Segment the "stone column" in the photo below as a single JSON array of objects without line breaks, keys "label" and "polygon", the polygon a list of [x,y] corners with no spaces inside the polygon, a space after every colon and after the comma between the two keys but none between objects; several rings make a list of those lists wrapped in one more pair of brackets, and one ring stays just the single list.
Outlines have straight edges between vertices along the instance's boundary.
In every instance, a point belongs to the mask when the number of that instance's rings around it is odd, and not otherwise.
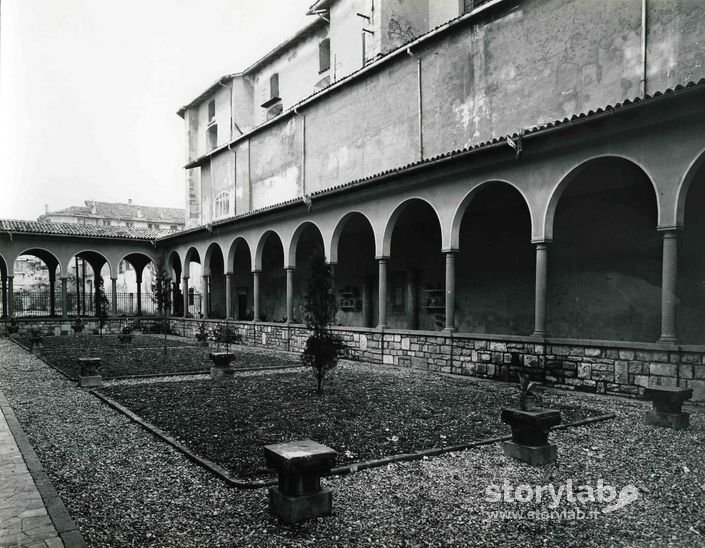
[{"label": "stone column", "polygon": [[418,272],[415,270],[407,270],[407,285],[406,290],[407,310],[406,314],[407,324],[407,329],[412,330],[417,330],[419,326],[418,293]]},{"label": "stone column", "polygon": [[61,277],[61,299],[62,315],[62,319],[68,319],[68,277]]},{"label": "stone column", "polygon": [[536,263],[535,286],[535,326],[533,336],[540,337],[547,337],[546,322],[547,290],[547,276],[548,242],[538,242],[536,245]]},{"label": "stone column", "polygon": [[293,301],[294,283],[294,279],[295,267],[286,267],[286,311],[287,323],[293,323]]},{"label": "stone column", "polygon": [[373,289],[372,291],[373,284],[367,279],[364,280],[362,288],[362,319],[363,327],[372,327],[372,297]]},{"label": "stone column", "polygon": [[210,310],[209,309],[209,275],[202,275],[201,288],[202,297],[201,298],[201,313],[203,314],[203,318],[208,318]]},{"label": "stone column", "polygon": [[258,321],[260,316],[260,277],[261,271],[255,270],[253,273],[253,321]]},{"label": "stone column", "polygon": [[668,230],[663,232],[662,278],[661,297],[661,334],[659,342],[669,343],[673,343],[677,342],[676,323],[677,278],[677,260],[678,230]]},{"label": "stone column", "polygon": [[226,273],[226,319],[232,319],[233,316],[232,311],[232,281],[233,273]]},{"label": "stone column", "polygon": [[175,317],[177,316],[177,312],[178,306],[177,302],[178,298],[178,282],[172,282],[172,288],[171,311],[171,315]]},{"label": "stone column", "polygon": [[14,301],[13,276],[7,276],[7,282],[8,306],[7,308],[9,317],[13,317],[14,313]]},{"label": "stone column", "polygon": [[184,303],[183,317],[186,318],[188,314],[189,306],[189,292],[188,277],[183,277],[182,280],[183,304]]},{"label": "stone column", "polygon": [[456,296],[455,277],[455,261],[456,251],[449,251],[445,253],[445,331],[453,331],[456,329],[455,324],[455,300]]},{"label": "stone column", "polygon": [[1,280],[2,286],[2,317],[5,318],[7,317],[7,280],[6,276],[2,276]]},{"label": "stone column", "polygon": [[51,318],[55,316],[56,301],[55,297],[56,283],[56,271],[50,272],[49,279],[49,284],[50,292],[49,296],[50,314]]},{"label": "stone column", "polygon": [[136,315],[141,317],[142,313],[141,293],[142,289],[142,282],[141,278],[136,278],[136,308],[137,306]]},{"label": "stone column", "polygon": [[112,315],[113,317],[117,317],[117,278],[112,277],[114,278],[111,278],[112,285],[111,290],[112,288]]},{"label": "stone column", "polygon": [[387,315],[387,266],[388,258],[378,258],[378,278],[379,276],[378,284],[379,302],[378,325],[378,329],[382,329],[386,327]]}]

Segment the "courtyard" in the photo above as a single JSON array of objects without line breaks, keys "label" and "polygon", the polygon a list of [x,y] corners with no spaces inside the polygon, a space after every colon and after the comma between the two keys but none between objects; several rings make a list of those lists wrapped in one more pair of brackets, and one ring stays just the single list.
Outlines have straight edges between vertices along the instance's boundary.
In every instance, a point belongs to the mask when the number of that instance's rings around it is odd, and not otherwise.
[{"label": "courtyard", "polygon": [[[108,380],[100,391],[175,438],[199,456],[214,461],[238,478],[268,479],[261,448],[264,443],[309,437],[337,449],[339,465],[390,457],[385,465],[323,479],[333,491],[333,515],[294,525],[284,525],[268,513],[266,489],[235,489],[55,370],[13,342],[1,340],[0,386],[46,471],[88,546],[371,545],[572,545],[703,545],[705,505],[705,424],[702,407],[690,405],[691,429],[676,431],[646,425],[643,417],[650,404],[642,401],[553,390],[544,393],[544,404],[562,411],[564,423],[613,414],[614,418],[555,430],[550,437],[559,447],[558,462],[537,468],[504,457],[500,443],[470,444],[508,434],[508,427],[498,419],[502,406],[515,405],[518,391],[512,384],[453,377],[420,371],[344,361],[326,377],[323,396],[316,395],[313,376],[288,353],[261,352],[239,345],[233,347],[242,368],[250,360],[292,368],[238,371],[231,380],[213,381],[205,374]],[[629,503],[613,511],[598,500],[571,500],[568,491],[603,484],[631,492]],[[527,499],[527,488],[552,485],[562,498],[556,503],[549,497]],[[81,344],[104,351],[117,346],[109,337],[85,337]],[[162,338],[146,335],[134,340],[135,348],[161,350]],[[395,462],[391,456],[432,449],[438,450],[412,460]],[[171,340],[168,353],[193,352],[197,347]],[[77,344],[72,337],[46,343],[47,355],[62,345]],[[464,444],[470,446],[463,450],[440,452]]]}]

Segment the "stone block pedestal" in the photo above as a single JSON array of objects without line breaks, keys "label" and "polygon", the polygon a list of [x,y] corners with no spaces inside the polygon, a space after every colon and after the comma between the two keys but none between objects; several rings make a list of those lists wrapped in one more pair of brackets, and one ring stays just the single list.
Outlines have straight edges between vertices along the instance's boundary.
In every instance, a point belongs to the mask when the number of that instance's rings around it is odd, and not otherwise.
[{"label": "stone block pedestal", "polygon": [[550,428],[561,423],[560,411],[546,409],[524,410],[513,408],[502,409],[502,421],[510,425],[512,432],[512,440],[503,443],[503,450],[505,455],[527,463],[533,466],[540,466],[557,460],[557,446],[548,442]]},{"label": "stone block pedestal", "polygon": [[102,386],[102,377],[100,374],[99,370],[101,366],[101,358],[79,358],[80,373],[78,382],[78,386],[82,388],[93,388]]},{"label": "stone block pedestal", "polygon": [[680,430],[689,428],[689,414],[681,410],[683,402],[691,398],[693,394],[693,390],[683,388],[659,386],[661,387],[649,387],[645,389],[645,396],[653,402],[653,409],[646,413],[646,423],[652,425]]},{"label": "stone block pedestal", "polygon": [[320,482],[321,475],[328,473],[335,464],[337,453],[332,449],[311,440],[291,442],[264,446],[265,458],[268,466],[278,472],[278,486],[269,488],[269,506],[272,513],[288,524],[330,514],[332,510],[332,493],[330,489],[321,487]]}]

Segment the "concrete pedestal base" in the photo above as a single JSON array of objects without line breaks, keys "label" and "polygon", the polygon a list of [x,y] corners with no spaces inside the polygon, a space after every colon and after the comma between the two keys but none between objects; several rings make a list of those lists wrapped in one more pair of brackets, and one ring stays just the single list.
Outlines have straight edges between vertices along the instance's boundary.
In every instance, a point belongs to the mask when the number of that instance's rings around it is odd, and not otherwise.
[{"label": "concrete pedestal base", "polygon": [[322,488],[317,492],[312,494],[297,496],[288,496],[283,494],[278,487],[269,487],[269,507],[271,512],[282,520],[287,523],[296,523],[304,520],[331,514],[332,510],[332,491],[327,488]]},{"label": "concrete pedestal base", "polygon": [[233,376],[234,370],[229,367],[225,368],[217,367],[211,367],[210,372],[212,379],[218,379],[227,378]]},{"label": "concrete pedestal base", "polygon": [[78,386],[82,388],[89,388],[102,387],[102,375],[96,375],[94,376],[79,376],[78,382]]},{"label": "concrete pedestal base", "polygon": [[505,455],[527,463],[533,466],[541,466],[553,462],[557,460],[557,446],[554,444],[550,444],[539,446],[522,445],[511,441],[506,441],[503,445],[503,450]]},{"label": "concrete pedestal base", "polygon": [[646,412],[646,420],[647,424],[679,430],[687,429],[689,426],[689,413],[684,412],[676,413],[668,413],[651,410]]},{"label": "concrete pedestal base", "polygon": [[43,347],[41,343],[33,343],[31,347],[31,353],[38,356],[42,354],[42,351]]}]

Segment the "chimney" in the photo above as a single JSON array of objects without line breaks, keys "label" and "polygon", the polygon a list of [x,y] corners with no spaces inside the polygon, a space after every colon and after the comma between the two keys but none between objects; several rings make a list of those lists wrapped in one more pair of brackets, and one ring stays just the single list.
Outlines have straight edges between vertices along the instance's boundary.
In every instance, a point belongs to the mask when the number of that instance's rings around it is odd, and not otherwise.
[{"label": "chimney", "polygon": [[48,204],[45,204],[45,214],[48,214],[49,212],[49,208]]},{"label": "chimney", "polygon": [[130,197],[128,200],[128,204],[132,205],[130,204],[132,204],[132,200]]}]

